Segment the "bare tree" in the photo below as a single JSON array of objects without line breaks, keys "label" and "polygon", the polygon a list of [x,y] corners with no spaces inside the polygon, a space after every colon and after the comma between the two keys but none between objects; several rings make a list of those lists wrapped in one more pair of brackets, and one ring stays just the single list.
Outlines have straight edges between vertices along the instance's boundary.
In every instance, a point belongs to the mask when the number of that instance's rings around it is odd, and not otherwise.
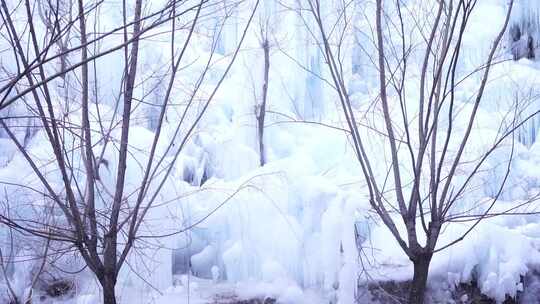
[{"label": "bare tree", "polygon": [[267,29],[265,30],[261,30],[261,34],[262,38],[261,45],[264,55],[263,85],[262,88],[262,99],[261,103],[257,107],[256,120],[257,118],[258,140],[259,144],[260,164],[262,167],[266,162],[266,158],[264,144],[264,136],[265,118],[267,105],[268,93],[269,80],[270,60],[270,45],[269,45]]},{"label": "bare tree", "polygon": [[[58,189],[36,156],[32,155],[15,135],[8,118],[0,118],[0,125],[16,146],[45,189],[41,193],[60,214],[60,219],[53,224],[0,214],[0,222],[14,229],[53,241],[72,244],[101,284],[104,304],[116,303],[115,288],[120,271],[140,238],[139,233],[147,215],[155,205],[161,191],[171,176],[175,163],[203,116],[234,63],[259,3],[256,2],[236,47],[228,56],[228,64],[218,80],[208,92],[201,92],[213,63],[217,39],[222,28],[215,29],[210,53],[198,75],[190,75],[197,81],[182,107],[180,119],[172,124],[174,133],[169,139],[164,153],[158,152],[158,143],[163,143],[162,129],[167,111],[172,107],[175,80],[184,66],[193,36],[197,30],[197,26],[220,9],[219,1],[202,0],[190,1],[168,1],[164,6],[150,13],[144,13],[144,0],[136,0],[131,8],[123,1],[123,24],[117,28],[90,38],[88,32],[87,15],[101,6],[103,1],[88,5],[79,0],[72,6],[78,9],[77,18],[61,21],[59,2],[50,1],[46,3],[49,17],[38,19],[33,6],[43,4],[38,1],[21,0],[27,30],[21,32],[14,18],[14,10],[20,13],[18,6],[10,7],[10,1],[1,0],[1,9],[4,25],[0,27],[0,32],[12,45],[17,68],[1,86],[0,109],[4,109],[30,95],[33,101],[32,110],[41,123],[40,127],[53,154],[51,162],[59,174],[62,186]],[[140,44],[153,35],[153,30],[166,28],[168,24],[171,28],[164,33],[170,37],[171,54],[166,91],[157,104],[159,111],[150,149],[141,167],[142,175],[135,193],[126,192],[126,174],[134,148],[130,146],[130,132],[135,111],[142,98],[137,92],[138,82],[143,82],[140,70]],[[109,125],[100,116],[100,106],[90,100],[89,66],[99,58],[117,51],[123,51],[124,65],[122,81],[118,84],[120,94]],[[73,110],[58,117],[52,85],[57,78],[64,78],[70,72],[77,81],[74,86],[79,90],[78,101],[69,105]],[[103,50],[95,46],[107,37],[119,33],[122,38],[118,44]],[[103,182],[99,172],[104,168],[116,168],[114,183],[110,185]],[[80,33],[79,44],[68,49],[66,38],[75,28]],[[104,159],[105,152],[116,149],[115,159]],[[69,118],[73,112],[80,113],[80,124]],[[60,70],[50,69],[50,63],[60,60]],[[178,50],[176,44],[177,36],[183,40]],[[99,118],[92,120],[93,107]],[[115,130],[119,130],[119,139],[112,135]],[[132,21],[127,18],[132,8],[133,12]],[[56,45],[60,45],[56,53],[51,50]],[[78,167],[79,158],[83,169]]]},{"label": "bare tree", "polygon": [[[514,132],[528,120],[540,113],[537,109],[525,117],[518,118],[521,104],[517,101],[516,108],[508,113],[510,118],[499,129],[499,134],[492,144],[476,160],[465,159],[465,149],[469,146],[492,66],[498,63],[495,59],[500,43],[506,32],[513,4],[510,0],[503,25],[490,48],[484,64],[464,76],[456,71],[463,51],[463,38],[468,28],[469,19],[476,6],[477,1],[461,0],[433,1],[427,24],[421,23],[412,17],[412,30],[405,25],[409,8],[405,9],[404,1],[375,1],[375,23],[373,30],[375,55],[365,54],[376,69],[379,83],[378,96],[375,104],[382,128],[374,132],[375,136],[383,136],[385,149],[389,150],[389,164],[382,179],[374,167],[377,157],[369,152],[366,135],[369,131],[352,102],[344,69],[346,57],[344,38],[352,26],[349,2],[343,1],[335,23],[326,24],[327,12],[321,10],[321,0],[306,0],[305,9],[318,26],[313,35],[324,55],[331,84],[336,93],[368,192],[371,206],[413,264],[414,273],[407,303],[423,303],[430,263],[434,254],[462,240],[484,219],[495,215],[491,211],[505,188],[514,151]],[[453,208],[468,192],[493,152],[504,146],[510,147],[504,175],[489,203],[481,208],[471,206],[472,214],[466,215],[453,212]],[[472,99],[470,112],[466,114],[464,131],[458,132],[453,122],[464,115],[455,99],[459,84],[478,73],[480,78]],[[441,245],[437,242],[445,226],[463,217],[472,222],[464,234],[452,241]],[[406,83],[416,67],[410,63],[412,55],[422,49],[417,99],[412,99],[406,90]],[[424,37],[418,47],[410,36],[410,31],[417,31]],[[390,190],[386,189],[390,183],[394,187]]]},{"label": "bare tree", "polygon": [[264,136],[265,120],[267,108],[270,64],[270,48],[271,48],[269,40],[270,24],[270,17],[262,17],[259,23],[260,34],[259,41],[263,54],[263,82],[261,90],[261,101],[257,105],[255,114],[257,122],[257,129],[259,149],[259,162],[262,167],[267,162],[266,157],[264,141]]}]

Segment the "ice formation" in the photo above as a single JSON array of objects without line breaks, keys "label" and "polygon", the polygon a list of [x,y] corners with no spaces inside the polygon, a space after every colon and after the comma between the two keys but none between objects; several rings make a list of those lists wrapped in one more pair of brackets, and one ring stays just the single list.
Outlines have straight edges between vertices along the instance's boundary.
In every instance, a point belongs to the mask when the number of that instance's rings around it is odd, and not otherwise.
[{"label": "ice formation", "polygon": [[[256,131],[255,104],[262,79],[261,49],[258,28],[251,29],[238,63],[234,67],[175,165],[175,169],[159,198],[159,206],[150,212],[143,234],[171,234],[167,237],[148,240],[150,244],[140,255],[131,257],[129,266],[122,274],[119,288],[125,303],[147,303],[149,296],[167,304],[189,295],[203,297],[205,283],[235,291],[241,296],[272,296],[284,303],[316,303],[315,296],[344,304],[354,303],[358,280],[411,279],[411,265],[388,232],[371,213],[354,153],[343,130],[340,108],[334,103],[334,93],[325,81],[328,72],[315,35],[306,29],[315,26],[309,18],[293,10],[283,10],[274,0],[264,0],[259,18],[267,19],[273,32],[268,109],[265,134],[268,162],[264,167],[259,167]],[[461,243],[436,255],[429,275],[451,285],[476,279],[482,292],[500,301],[520,290],[520,278],[540,262],[540,223],[537,216],[495,218],[485,222]],[[518,61],[507,60],[493,67],[492,75],[467,154],[469,159],[475,159],[498,135],[507,113],[513,109],[515,100],[530,99],[530,104],[521,115],[526,116],[538,110],[539,63],[526,59]],[[368,42],[373,5],[355,0],[353,27],[342,30],[354,32],[344,48],[345,66],[354,103],[359,112],[366,111],[377,90],[377,79],[368,55],[376,49]],[[540,189],[540,115],[519,127],[512,172],[498,208],[502,211]],[[28,189],[21,189],[9,184],[23,182],[30,187],[43,188],[24,160],[0,129],[0,192],[12,194],[10,204],[22,212],[37,212],[28,205],[29,200],[39,205],[43,198]],[[499,24],[504,15],[505,1],[481,1],[471,23],[472,30],[464,40],[464,49],[468,54],[459,65],[462,73],[481,63],[498,27],[484,26],[487,17]],[[510,144],[506,143],[485,165],[485,171],[467,198],[462,200],[455,211],[465,210],[480,201],[488,203],[503,178]],[[150,109],[141,106],[129,140],[135,152],[129,158],[127,187],[134,192],[141,174],[138,164],[146,159],[154,128]],[[100,94],[92,101],[101,104],[101,116],[112,119],[117,88],[107,85],[118,81],[122,73],[114,54],[99,60],[98,65],[119,73],[99,69]],[[28,129],[16,127],[16,136],[26,143],[31,154],[39,158],[52,184],[59,189],[61,185],[58,174],[49,162],[51,153],[42,130],[32,135]],[[218,55],[224,58],[234,49],[242,27],[230,21],[216,42],[197,36],[196,53],[206,56],[215,42]],[[527,33],[540,40],[538,25],[539,2],[521,0],[512,19],[517,24],[527,24]],[[182,111],[177,109],[169,112],[158,152],[171,159],[165,143],[175,139],[175,128]],[[388,154],[382,139],[369,137],[370,152],[379,156],[376,168],[383,178]],[[457,93],[464,114],[471,110],[467,101],[480,79],[472,77],[461,84]],[[149,45],[143,46],[144,65],[157,66],[166,58],[166,51]],[[114,152],[111,146],[104,155],[111,165],[99,172],[105,183],[114,181]],[[23,286],[32,264],[18,263],[14,272],[16,287]],[[443,235],[441,243],[449,242],[469,227],[465,222],[451,226]],[[195,54],[185,62],[195,62],[178,81],[178,86],[193,82],[188,73],[201,68],[203,64]],[[252,3],[231,8],[230,20],[242,20]],[[95,303],[96,291],[88,287],[78,298],[78,303]],[[224,67],[217,59],[214,69],[208,77],[208,83],[215,83]],[[322,1],[327,12],[339,9],[339,1]],[[105,27],[118,21],[119,16],[112,13],[102,20]],[[24,115],[24,108],[13,107],[6,115]],[[188,94],[178,89],[173,97],[181,102]],[[462,118],[456,118],[456,132],[463,132]],[[425,1],[405,1],[421,9]],[[76,122],[81,115],[75,110],[70,117]],[[299,1],[281,1],[295,8]],[[511,58],[508,50],[502,50],[500,56]],[[68,136],[65,143],[72,146],[76,141]],[[21,126],[34,123],[29,119],[20,121]],[[0,229],[2,238],[7,240],[9,235]],[[63,89],[54,95],[61,101]],[[110,135],[118,139],[118,131]],[[417,53],[412,60],[421,60]],[[411,80],[411,89],[418,84]]]}]

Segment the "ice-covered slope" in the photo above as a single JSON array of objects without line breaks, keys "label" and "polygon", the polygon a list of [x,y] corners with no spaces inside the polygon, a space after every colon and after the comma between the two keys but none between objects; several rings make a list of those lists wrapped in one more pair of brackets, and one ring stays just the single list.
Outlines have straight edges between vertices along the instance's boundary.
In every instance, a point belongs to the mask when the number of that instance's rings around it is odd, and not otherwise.
[{"label": "ice-covered slope", "polygon": [[[265,142],[268,164],[259,166],[255,110],[261,94],[263,66],[258,27],[252,29],[236,64],[177,162],[174,172],[159,199],[159,207],[151,211],[145,233],[172,234],[165,238],[155,239],[144,254],[153,257],[150,262],[134,256],[132,267],[123,274],[119,287],[128,303],[146,303],[146,296],[160,297],[153,286],[165,292],[159,303],[177,303],[187,297],[186,279],[179,280],[182,287],[170,288],[173,274],[190,274],[217,282],[217,291],[222,287],[245,297],[267,295],[295,304],[314,290],[321,297],[343,304],[354,303],[357,284],[372,280],[411,279],[411,265],[387,230],[370,210],[361,173],[348,140],[333,90],[325,81],[328,74],[320,51],[308,29],[313,27],[308,18],[277,4],[276,0],[264,0],[260,16],[268,18],[272,30],[267,120],[265,124]],[[484,222],[461,243],[436,255],[431,268],[431,278],[451,285],[477,278],[481,291],[500,301],[521,289],[520,277],[540,261],[540,218],[533,215],[524,217],[500,217]],[[539,109],[540,64],[524,59],[518,62],[506,61],[494,66],[467,155],[474,160],[493,140],[502,121],[517,99],[531,99],[524,115]],[[345,47],[345,68],[356,109],[372,127],[380,124],[368,103],[377,96],[376,72],[366,54],[374,50],[367,37],[374,7],[359,0],[354,30]],[[539,116],[519,129],[513,170],[497,209],[504,212],[540,189],[540,165]],[[481,64],[504,16],[505,0],[480,1],[464,43],[464,58],[459,68],[464,72]],[[460,201],[455,211],[466,210],[480,201],[479,209],[484,208],[502,180],[510,147],[506,146],[493,156],[468,196]],[[142,106],[129,143],[140,152],[130,156],[128,189],[133,191],[141,174],[137,163],[145,160],[152,134],[149,111]],[[20,155],[0,137],[0,180],[41,187]],[[383,137],[368,137],[369,152],[376,156],[375,167],[383,178],[388,164],[388,154]],[[240,29],[232,21],[220,38],[217,57],[232,52]],[[44,161],[39,165],[49,166],[50,154],[43,133],[39,131],[29,142],[29,151]],[[112,115],[113,109],[107,106],[117,93],[106,86],[122,74],[103,72],[102,116]],[[457,95],[464,114],[471,110],[467,102],[480,79],[472,76],[459,87]],[[30,199],[37,201],[35,194],[6,185],[2,188],[14,195],[13,204],[23,204]],[[157,66],[164,55],[150,44],[142,50],[146,65]],[[164,131],[163,144],[173,138],[179,113],[171,110]],[[458,223],[445,231],[439,242],[449,242],[469,227],[470,223]],[[197,53],[208,54],[211,44],[201,35],[196,46]],[[250,8],[248,2],[234,10],[231,18],[243,19]],[[341,1],[323,1],[330,17]],[[178,80],[178,86],[191,82],[189,71],[201,67],[196,64]],[[115,167],[102,171],[104,180],[113,182]],[[47,176],[59,188],[59,177],[51,166]],[[523,12],[536,1],[520,1],[519,9]],[[463,132],[465,121],[456,118],[456,132]],[[425,1],[409,0],[409,6],[422,8]],[[217,61],[212,71],[217,75],[225,68]],[[100,64],[115,68],[113,56]],[[417,75],[411,75],[410,88],[417,88]],[[255,294],[241,294],[251,286],[258,286]],[[500,50],[501,58],[512,58],[507,50]],[[176,90],[174,98],[183,100],[182,90]],[[93,301],[92,291],[80,300]],[[298,1],[282,1],[293,9]],[[114,159],[114,151],[106,151],[105,158]],[[195,284],[191,286],[195,294],[202,289]],[[493,26],[485,26],[486,19],[493,20]],[[362,51],[355,42],[366,43]],[[81,114],[71,113],[75,122]],[[144,281],[134,273],[144,273]],[[210,84],[218,80],[210,75]],[[111,23],[118,17],[111,13]],[[516,21],[524,15],[515,14]],[[60,89],[55,96],[62,97]]]}]

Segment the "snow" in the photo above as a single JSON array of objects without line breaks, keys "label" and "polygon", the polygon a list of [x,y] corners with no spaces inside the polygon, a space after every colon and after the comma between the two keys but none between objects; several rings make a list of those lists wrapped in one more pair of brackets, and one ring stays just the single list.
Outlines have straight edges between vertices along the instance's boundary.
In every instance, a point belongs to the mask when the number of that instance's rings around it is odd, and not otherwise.
[{"label": "snow", "polygon": [[313,290],[302,290],[292,282],[284,281],[275,281],[271,283],[248,281],[233,284],[229,283],[221,283],[215,284],[210,281],[196,278],[195,277],[189,278],[186,275],[182,280],[183,284],[169,288],[164,295],[155,299],[156,303],[162,304],[175,303],[181,304],[188,303],[198,303],[202,304],[211,303],[229,303],[234,300],[265,299],[276,299],[279,303],[290,304],[319,304],[326,303],[324,297],[319,293]]},{"label": "snow", "polygon": [[[122,303],[191,304],[270,297],[283,304],[354,303],[358,296],[357,285],[375,280],[407,280],[412,278],[412,265],[387,229],[371,211],[361,172],[345,132],[340,110],[334,103],[335,93],[324,80],[329,76],[315,38],[305,27],[304,20],[295,12],[277,7],[274,1],[265,0],[261,18],[269,17],[273,28],[268,109],[264,141],[269,162],[260,168],[254,104],[259,101],[262,75],[259,33],[253,28],[236,64],[174,164],[174,169],[149,213],[141,235],[171,235],[163,238],[147,238],[146,246],[129,257],[129,266],[123,269],[118,287]],[[524,289],[521,279],[540,265],[540,219],[537,215],[496,217],[483,221],[462,241],[434,256],[429,278],[451,286],[475,279],[482,292],[500,302]],[[471,214],[486,210],[504,178],[511,149],[515,150],[507,187],[492,212],[505,211],[528,199],[540,189],[540,115],[519,127],[515,142],[508,138],[485,162],[478,177],[451,211],[454,216],[467,209]],[[526,117],[539,109],[540,66],[538,62],[523,59],[495,64],[461,167],[452,186],[458,188],[473,167],[467,163],[479,159],[512,123],[507,120],[517,100],[529,99],[529,104],[520,115]],[[189,110],[185,122],[178,127],[196,76],[207,62],[211,43],[219,45],[210,74],[203,84],[201,96],[205,96],[219,78],[242,29],[234,21],[243,20],[251,2],[245,5],[235,7],[222,35],[217,42],[207,38],[201,30],[173,90],[174,105],[169,109],[156,154],[164,159],[157,172],[158,180],[172,161],[182,135],[200,112],[203,104],[199,102]],[[384,180],[389,166],[389,153],[385,138],[371,129],[382,130],[382,121],[370,103],[376,98],[378,81],[368,55],[376,49],[371,44],[361,51],[351,40],[368,44],[373,13],[372,5],[355,3],[354,14],[355,37],[348,40],[343,54],[355,109],[362,114],[361,123],[370,127],[361,129],[378,179]],[[10,204],[17,214],[26,218],[39,218],[47,204],[45,197],[28,188],[15,187],[15,182],[44,192],[44,188],[24,159],[4,133],[0,132],[0,194],[9,193]],[[464,55],[458,67],[460,77],[482,63],[504,17],[506,1],[490,0],[478,3],[477,13],[471,16],[471,30],[464,39]],[[150,106],[140,103],[131,127],[126,193],[136,193],[154,136]],[[114,104],[122,71],[123,54],[116,52],[97,61],[99,94],[92,99],[99,102],[99,115],[107,122],[116,122]],[[53,154],[42,130],[34,134],[27,147],[55,190],[62,194],[62,182],[52,159]],[[455,139],[450,144],[452,154],[462,138],[472,106],[469,100],[479,83],[478,77],[470,77],[459,84],[456,96],[460,115],[455,117]],[[97,108],[91,108],[91,121],[96,152],[104,148],[103,159],[109,164],[101,167],[100,176],[105,188],[115,183],[117,151],[113,144],[105,147],[100,140]],[[147,42],[142,48],[144,78],[154,69],[162,73],[170,51]],[[72,303],[99,303],[99,289],[87,270],[77,278],[85,283]],[[19,262],[13,278],[18,295],[24,293],[34,264]],[[459,238],[474,222],[448,224],[439,241],[440,247]],[[512,21],[538,16],[538,2],[521,0]],[[122,19],[113,1],[106,1],[107,14],[101,19],[103,30],[117,26]],[[419,77],[414,71],[407,82],[408,98],[415,100]],[[137,89],[137,97],[164,83],[156,80]],[[406,1],[421,14],[430,8],[422,0]],[[68,133],[64,139],[67,146],[76,150],[78,138]],[[60,88],[53,96],[58,99],[55,110],[60,113],[64,106]],[[80,122],[80,110],[75,109],[67,116],[74,125]],[[0,229],[1,249],[8,247],[8,232]],[[340,1],[323,1],[328,12],[335,10]],[[419,64],[421,50],[414,50],[410,64]],[[82,168],[80,154],[73,153],[73,167]],[[535,204],[517,210],[537,213]],[[24,115],[25,108],[13,108],[13,115]],[[110,137],[117,142],[121,133],[115,129]],[[25,132],[16,128],[16,138],[25,138]],[[391,111],[397,111],[399,106],[394,97]],[[102,48],[114,45],[114,41],[106,40]],[[508,59],[510,55],[503,50],[498,56]],[[299,1],[283,1],[294,7]],[[83,185],[84,174],[76,176]],[[413,36],[410,43],[422,40]],[[328,25],[334,20],[329,12]],[[414,104],[407,110],[414,114]],[[36,250],[27,254],[36,257]],[[494,21],[485,27],[486,20]]]}]

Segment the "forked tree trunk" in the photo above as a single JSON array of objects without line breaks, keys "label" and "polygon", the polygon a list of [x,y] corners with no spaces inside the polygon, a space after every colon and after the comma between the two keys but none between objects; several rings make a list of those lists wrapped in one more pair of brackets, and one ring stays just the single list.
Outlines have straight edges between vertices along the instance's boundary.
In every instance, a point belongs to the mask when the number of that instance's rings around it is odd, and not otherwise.
[{"label": "forked tree trunk", "polygon": [[430,262],[433,255],[421,255],[413,261],[414,269],[414,274],[409,295],[409,304],[424,304],[424,300],[427,283],[428,273]]},{"label": "forked tree trunk", "polygon": [[114,280],[107,279],[105,278],[100,282],[102,286],[103,294],[103,303],[106,304],[116,304],[115,285],[116,285]]}]

